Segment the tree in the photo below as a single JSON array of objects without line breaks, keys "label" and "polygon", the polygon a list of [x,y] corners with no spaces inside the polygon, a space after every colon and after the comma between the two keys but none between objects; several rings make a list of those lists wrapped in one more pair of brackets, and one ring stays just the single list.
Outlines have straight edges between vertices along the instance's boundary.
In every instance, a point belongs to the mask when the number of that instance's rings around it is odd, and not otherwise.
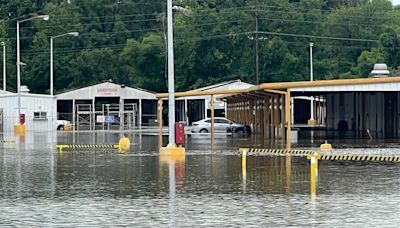
[{"label": "tree", "polygon": [[368,76],[373,68],[374,64],[379,63],[383,63],[384,61],[384,54],[378,49],[375,48],[370,51],[363,51],[359,57],[357,61],[357,66],[355,70],[358,75],[364,76]]},{"label": "tree", "polygon": [[129,38],[121,54],[121,64],[125,65],[124,76],[135,86],[155,91],[165,91],[166,87],[165,70],[165,50],[164,41],[161,36],[154,34],[150,34],[139,41]]}]

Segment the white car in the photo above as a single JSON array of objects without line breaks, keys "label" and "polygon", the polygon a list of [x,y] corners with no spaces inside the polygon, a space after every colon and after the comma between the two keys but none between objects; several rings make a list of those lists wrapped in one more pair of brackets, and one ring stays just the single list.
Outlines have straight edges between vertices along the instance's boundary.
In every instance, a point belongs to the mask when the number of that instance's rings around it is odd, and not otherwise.
[{"label": "white car", "polygon": [[63,131],[66,125],[71,125],[71,122],[67,120],[57,120],[57,130],[59,130]]},{"label": "white car", "polygon": [[[246,126],[241,124],[238,124],[232,121],[225,118],[219,117],[215,117],[214,120],[214,126],[215,132],[224,132],[224,133],[232,131],[232,129],[235,129],[234,133],[236,133],[242,130],[244,132],[246,128]],[[199,121],[193,122],[193,127],[191,130],[192,133],[207,133],[211,132],[211,118],[207,118]]]}]

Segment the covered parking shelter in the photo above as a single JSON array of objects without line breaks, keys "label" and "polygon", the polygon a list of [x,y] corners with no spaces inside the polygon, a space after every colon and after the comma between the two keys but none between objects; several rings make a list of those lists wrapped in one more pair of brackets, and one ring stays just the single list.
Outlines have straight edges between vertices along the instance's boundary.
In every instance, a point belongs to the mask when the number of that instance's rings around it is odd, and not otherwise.
[{"label": "covered parking shelter", "polygon": [[[387,77],[383,78],[366,78],[297,82],[273,83],[265,83],[244,92],[224,97],[227,103],[227,117],[237,122],[251,126],[254,132],[263,134],[265,138],[276,139],[276,138],[290,140],[293,121],[296,116],[305,115],[301,111],[297,112],[293,104],[293,97],[311,97],[315,107],[312,111],[316,119],[320,121],[318,125],[335,136],[361,137],[394,138],[398,138],[400,133],[400,77]],[[354,133],[349,135],[348,131]]]},{"label": "covered parking shelter", "polygon": [[130,129],[147,125],[154,125],[156,122],[156,115],[157,105],[155,93],[142,89],[129,87],[122,84],[120,85],[108,81],[98,84],[82,88],[56,95],[57,101],[57,110],[59,119],[71,120],[76,130],[88,130],[118,128]]},{"label": "covered parking shelter", "polygon": [[[348,131],[355,132],[349,137],[365,137],[369,131],[371,137],[388,138],[398,138],[400,134],[400,77],[386,77],[382,78],[369,78],[347,79],[277,83],[265,83],[244,89],[235,89],[204,91],[192,91],[175,93],[175,97],[196,96],[210,96],[213,102],[215,95],[226,95],[219,98],[227,102],[227,108],[226,117],[238,123],[245,124],[251,126],[254,133],[262,135],[263,138],[272,140],[279,139],[287,142],[291,142],[293,119],[304,114],[300,109],[296,111],[293,98],[303,97],[309,97],[315,108],[307,114],[313,113],[317,121],[310,126],[303,127],[317,127],[339,135]],[[166,93],[157,95],[159,104],[158,113],[161,135],[161,127],[162,99],[168,97]],[[213,124],[214,110],[214,105],[211,101],[211,119]],[[290,143],[286,144],[290,149]],[[213,134],[213,128],[210,133]]]}]

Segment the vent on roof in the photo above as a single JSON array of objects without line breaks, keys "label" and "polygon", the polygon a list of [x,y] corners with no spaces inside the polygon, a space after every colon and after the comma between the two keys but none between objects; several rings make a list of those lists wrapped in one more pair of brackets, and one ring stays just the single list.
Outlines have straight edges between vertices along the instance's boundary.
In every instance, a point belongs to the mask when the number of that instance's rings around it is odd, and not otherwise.
[{"label": "vent on roof", "polygon": [[29,93],[30,91],[30,90],[27,85],[21,85],[20,88],[20,93]]},{"label": "vent on roof", "polygon": [[389,76],[390,73],[388,69],[386,64],[378,63],[380,64],[375,64],[373,70],[371,71],[371,75],[374,77],[385,77]]}]

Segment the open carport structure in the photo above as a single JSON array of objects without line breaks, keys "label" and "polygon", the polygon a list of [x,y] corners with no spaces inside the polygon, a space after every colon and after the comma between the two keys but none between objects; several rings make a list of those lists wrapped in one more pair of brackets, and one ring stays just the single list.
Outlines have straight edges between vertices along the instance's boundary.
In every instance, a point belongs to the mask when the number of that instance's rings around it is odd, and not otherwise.
[{"label": "open carport structure", "polygon": [[[373,137],[390,138],[398,138],[400,133],[400,92],[400,77],[387,77],[383,78],[364,78],[295,82],[273,83],[265,83],[245,89],[204,91],[175,92],[176,97],[206,95],[212,96],[224,94],[225,96],[221,98],[227,102],[227,117],[236,122],[252,126],[253,132],[261,135],[266,139],[279,139],[291,142],[292,121],[296,115],[304,115],[300,111],[296,113],[296,107],[293,107],[293,97],[313,97],[315,118],[320,120],[323,128],[339,134],[348,131],[353,131],[357,134],[350,137],[362,137],[366,135],[367,129]],[[158,112],[160,121],[160,114],[162,110],[162,98],[166,98],[168,94],[157,94],[159,105]],[[213,104],[211,104],[211,116],[213,120]],[[290,143],[286,144],[290,147]]]},{"label": "open carport structure", "polygon": [[224,97],[228,105],[227,117],[240,123],[251,125],[254,132],[262,134],[267,138],[273,139],[277,138],[290,140],[293,117],[304,115],[301,111],[297,112],[293,104],[293,97],[312,97],[314,104],[313,112],[316,119],[320,120],[319,126],[335,135],[345,134],[351,131],[350,137],[363,137],[370,133],[370,137],[389,138],[398,138],[400,133],[400,77],[387,77],[383,78],[367,78],[317,81],[276,83],[265,83],[249,91],[244,92]]}]

